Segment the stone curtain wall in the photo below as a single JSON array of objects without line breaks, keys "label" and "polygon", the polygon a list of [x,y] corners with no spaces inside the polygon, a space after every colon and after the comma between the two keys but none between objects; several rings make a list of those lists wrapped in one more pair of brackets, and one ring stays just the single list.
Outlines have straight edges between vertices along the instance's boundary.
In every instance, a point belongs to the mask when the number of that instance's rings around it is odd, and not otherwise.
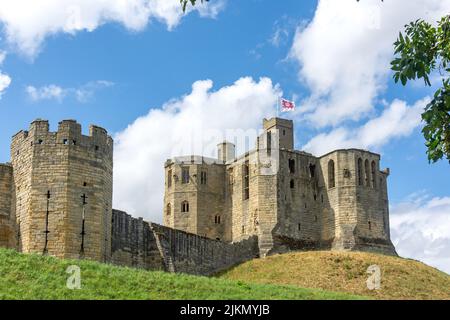
[{"label": "stone curtain wall", "polygon": [[152,270],[163,270],[174,272],[205,275],[209,275],[228,268],[240,263],[257,257],[259,252],[257,237],[252,237],[237,243],[228,243],[207,238],[145,221],[141,218],[135,219],[123,211],[114,210],[112,228],[112,257],[111,262],[119,265],[134,266]]},{"label": "stone curtain wall", "polygon": [[14,248],[16,243],[15,238],[14,229],[14,225],[12,209],[12,166],[5,164],[0,164],[0,247]]},{"label": "stone curtain wall", "polygon": [[161,254],[156,242],[154,234],[150,229],[150,225],[141,218],[137,219],[122,211],[117,210],[113,210],[112,218],[111,243],[111,262],[118,265],[142,268],[156,270],[163,270],[164,266]]}]

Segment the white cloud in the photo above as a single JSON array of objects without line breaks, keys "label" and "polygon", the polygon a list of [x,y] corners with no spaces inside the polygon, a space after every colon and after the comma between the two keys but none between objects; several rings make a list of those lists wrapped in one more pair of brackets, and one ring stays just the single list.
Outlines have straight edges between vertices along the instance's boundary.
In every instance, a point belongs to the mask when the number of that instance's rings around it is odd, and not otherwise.
[{"label": "white cloud", "polygon": [[[0,70],[0,99],[4,92],[9,86],[11,84],[12,80],[9,75],[5,74]],[[6,52],[0,50],[0,66],[2,65],[6,57]]]},{"label": "white cloud", "polygon": [[43,100],[55,100],[61,103],[65,97],[69,96],[73,96],[77,100],[82,103],[88,102],[93,96],[95,92],[99,89],[110,87],[114,85],[114,83],[109,81],[101,80],[89,82],[77,88],[64,88],[60,86],[53,84],[48,85],[44,86],[38,88],[34,86],[27,86],[25,90],[28,95],[33,102],[37,102]]},{"label": "white cloud", "polygon": [[4,51],[0,50],[0,65],[2,65],[5,59],[7,54],[6,51]]},{"label": "white cloud", "polygon": [[8,75],[5,74],[0,71],[0,99],[5,90],[10,85],[12,80],[11,79]]},{"label": "white cloud", "polygon": [[322,133],[316,136],[306,143],[303,149],[317,155],[321,155],[338,148],[357,148],[368,149],[373,148],[378,149],[392,139],[407,136],[411,134],[413,130],[419,126],[421,122],[421,114],[425,106],[430,100],[428,97],[418,101],[412,106],[408,106],[406,102],[399,100],[395,100],[385,108],[381,115],[370,120],[363,125],[357,128],[353,128],[339,127],[327,133]]},{"label": "white cloud", "polygon": [[306,119],[310,121],[316,126],[337,125],[345,120],[358,120],[372,111],[378,94],[382,92],[387,82],[390,67],[389,63],[393,54],[393,43],[405,24],[419,18],[423,18],[433,23],[450,11],[450,0],[400,0],[392,1],[366,0],[358,2],[354,0],[320,0],[313,19],[306,27],[299,27],[296,33],[290,55],[294,59],[300,64],[299,77],[311,91],[310,97],[304,100],[302,110]]},{"label": "white cloud", "polygon": [[[115,136],[114,175],[114,208],[123,209],[136,216],[141,216],[154,221],[161,221],[164,181],[164,164],[165,160],[174,156],[195,154],[209,156],[215,156],[216,144],[224,139],[230,130],[237,130],[260,129],[262,118],[274,115],[276,100],[280,92],[278,86],[274,86],[269,78],[261,78],[259,82],[247,77],[240,79],[231,85],[212,91],[213,82],[209,80],[195,82],[192,87],[192,92],[185,96],[169,101],[159,109],[151,109],[148,114],[139,118],[127,128]],[[252,147],[255,141],[249,138]]]},{"label": "white cloud", "polygon": [[[179,23],[183,15],[179,1],[175,0],[72,0],[63,1],[58,0],[1,0],[0,5],[0,20],[3,24],[6,37],[9,43],[15,46],[23,53],[31,57],[37,54],[42,43],[48,36],[60,33],[74,34],[80,31],[92,31],[104,24],[110,22],[120,23],[130,30],[137,31],[144,29],[149,21],[156,20],[164,22],[170,30]],[[207,4],[198,3],[194,9],[189,6],[188,11],[197,11],[203,17],[215,17],[224,5],[224,0],[217,0]]]},{"label": "white cloud", "polygon": [[53,85],[44,86],[39,88],[37,88],[33,86],[27,86],[26,89],[27,94],[28,94],[32,101],[47,100],[54,99],[60,101],[62,101],[63,98],[66,94],[66,90],[56,85],[51,84]]},{"label": "white cloud", "polygon": [[426,263],[450,274],[450,197],[436,197],[432,198],[423,191],[411,195],[401,203],[392,207],[390,215],[391,237],[394,244],[400,256],[411,258],[422,261]]}]

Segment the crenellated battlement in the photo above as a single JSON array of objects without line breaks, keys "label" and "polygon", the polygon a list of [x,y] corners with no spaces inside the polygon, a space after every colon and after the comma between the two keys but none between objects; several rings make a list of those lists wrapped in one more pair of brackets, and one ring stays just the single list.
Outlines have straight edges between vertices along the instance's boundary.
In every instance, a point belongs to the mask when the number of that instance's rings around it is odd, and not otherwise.
[{"label": "crenellated battlement", "polygon": [[89,128],[89,135],[82,135],[82,126],[75,120],[64,120],[59,122],[57,131],[52,133],[49,129],[49,121],[38,119],[31,123],[28,131],[22,130],[15,134],[12,139],[11,152],[12,156],[17,155],[18,151],[26,149],[29,147],[45,148],[45,146],[59,146],[76,150],[83,148],[96,153],[97,156],[103,154],[108,157],[112,157],[113,145],[113,141],[112,137],[108,135],[107,130],[98,126],[92,125]]}]

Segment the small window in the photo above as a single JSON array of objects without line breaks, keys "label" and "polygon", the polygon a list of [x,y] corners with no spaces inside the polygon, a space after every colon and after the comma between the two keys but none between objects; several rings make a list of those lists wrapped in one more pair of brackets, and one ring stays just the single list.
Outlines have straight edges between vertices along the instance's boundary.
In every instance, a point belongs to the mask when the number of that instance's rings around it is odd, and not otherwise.
[{"label": "small window", "polygon": [[301,231],[301,223],[299,223],[298,226],[298,231]]},{"label": "small window", "polygon": [[189,167],[185,167],[183,168],[182,169],[182,184],[186,184],[189,183],[189,176],[190,178],[189,171]]},{"label": "small window", "polygon": [[369,162],[366,158],[365,163],[365,184],[368,188],[370,185],[370,173]]},{"label": "small window", "polygon": [[284,128],[282,132],[283,134],[284,137],[286,134],[286,132]]},{"label": "small window", "polygon": [[215,224],[220,224],[221,222],[221,217],[219,216],[215,216]]},{"label": "small window", "polygon": [[167,184],[168,188],[170,188],[172,184],[172,170],[168,170],[167,179]]},{"label": "small window", "polygon": [[63,139],[63,143],[64,145],[68,145],[68,139]]},{"label": "small window", "polygon": [[83,182],[83,186],[86,187],[87,186],[87,182]]},{"label": "small window", "polygon": [[271,132],[267,132],[266,136],[267,138],[267,155],[269,156],[271,155],[272,139]]},{"label": "small window", "polygon": [[187,201],[183,201],[181,207],[181,211],[182,213],[186,213],[189,212],[189,202]]},{"label": "small window", "polygon": [[243,197],[245,201],[246,200],[249,199],[249,174],[250,172],[249,167],[249,163],[247,160],[244,165],[243,171],[244,175],[244,187],[243,185],[244,193]]},{"label": "small window", "polygon": [[169,202],[166,207],[166,214],[168,217],[171,213],[171,205]]},{"label": "small window", "polygon": [[206,171],[202,171],[201,174],[201,183],[202,185],[206,185],[207,183],[207,173]]},{"label": "small window", "polygon": [[99,146],[97,144],[95,147],[95,151],[98,151],[99,150]]},{"label": "small window", "polygon": [[77,141],[76,140],[72,140],[73,145],[77,145]]},{"label": "small window", "polygon": [[242,226],[242,234],[245,234],[245,226]]},{"label": "small window", "polygon": [[311,164],[309,165],[310,177],[313,178],[315,177],[315,165]]},{"label": "small window", "polygon": [[317,215],[315,215],[314,220],[316,223],[318,220]]},{"label": "small window", "polygon": [[328,165],[328,187],[330,188],[334,188],[335,186],[335,165],[333,160],[329,160]]},{"label": "small window", "polygon": [[294,174],[295,172],[295,160],[293,159],[289,159],[288,164],[289,165],[289,169],[290,173]]},{"label": "small window", "polygon": [[295,183],[293,179],[291,179],[290,182],[290,188],[293,189],[295,188]]},{"label": "small window", "polygon": [[369,230],[373,229],[371,227],[371,223],[369,220],[368,225]]},{"label": "small window", "polygon": [[314,201],[318,200],[317,199],[317,195],[315,193],[314,195],[313,198],[314,196]]},{"label": "small window", "polygon": [[324,202],[324,198],[322,193],[321,195],[321,200],[322,204]]},{"label": "small window", "polygon": [[375,161],[372,161],[371,164],[371,170],[372,184],[372,188],[376,189],[376,165]]},{"label": "small window", "polygon": [[39,145],[43,144],[43,140],[41,139],[39,139],[38,142]]},{"label": "small window", "polygon": [[363,185],[363,180],[362,163],[362,159],[360,158],[358,158],[357,170],[358,174],[358,185]]}]

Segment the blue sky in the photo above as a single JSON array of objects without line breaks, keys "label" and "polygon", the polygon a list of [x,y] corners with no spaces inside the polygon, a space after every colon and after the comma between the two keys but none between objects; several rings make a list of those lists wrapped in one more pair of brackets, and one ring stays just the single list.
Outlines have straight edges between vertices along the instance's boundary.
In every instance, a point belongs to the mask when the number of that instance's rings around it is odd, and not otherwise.
[{"label": "blue sky", "polygon": [[[118,5],[112,9],[102,7],[102,1],[70,1],[78,14],[65,17],[68,8],[54,0],[24,16],[21,7],[27,0],[0,3],[0,52],[5,53],[0,72],[12,82],[0,92],[0,162],[8,162],[10,137],[36,118],[49,119],[53,130],[61,119],[77,119],[86,130],[91,122],[104,127],[116,138],[116,178],[115,204],[137,215],[160,221],[162,170],[162,161],[174,151],[160,146],[171,142],[163,132],[179,122],[184,110],[198,110],[209,116],[200,125],[210,122],[219,128],[258,128],[262,117],[275,114],[275,98],[280,92],[297,103],[297,112],[281,115],[295,119],[296,128],[296,147],[318,154],[333,148],[354,146],[373,150],[382,154],[382,167],[390,167],[389,190],[392,216],[410,213],[412,222],[393,221],[394,234],[399,242],[406,242],[420,234],[428,246],[423,248],[404,246],[403,253],[427,261],[443,269],[450,270],[450,261],[436,258],[444,250],[450,249],[450,171],[448,161],[428,164],[418,111],[426,104],[421,100],[432,94],[435,88],[425,88],[422,83],[413,83],[404,88],[393,83],[388,67],[392,42],[403,24],[419,17],[434,20],[450,8],[449,1],[401,0],[396,3],[367,0],[365,4],[347,0],[342,1],[338,10],[331,1],[265,0],[211,0],[210,9],[202,7],[185,15],[179,13],[177,5],[163,6],[157,13],[148,8],[148,0],[139,0],[146,12],[144,17]],[[138,177],[129,177],[130,169],[148,166],[161,168],[160,172],[150,169]],[[448,227],[440,233],[433,233],[434,224],[422,229],[424,220]],[[132,153],[143,161],[130,164],[124,159]],[[370,25],[361,31],[360,17]],[[155,0],[150,4],[157,6],[166,0]],[[406,1],[410,11],[401,10]],[[200,90],[192,89],[196,82]],[[210,79],[211,83],[197,82]],[[142,144],[130,143],[132,139]],[[247,77],[247,82],[238,80]]]}]

